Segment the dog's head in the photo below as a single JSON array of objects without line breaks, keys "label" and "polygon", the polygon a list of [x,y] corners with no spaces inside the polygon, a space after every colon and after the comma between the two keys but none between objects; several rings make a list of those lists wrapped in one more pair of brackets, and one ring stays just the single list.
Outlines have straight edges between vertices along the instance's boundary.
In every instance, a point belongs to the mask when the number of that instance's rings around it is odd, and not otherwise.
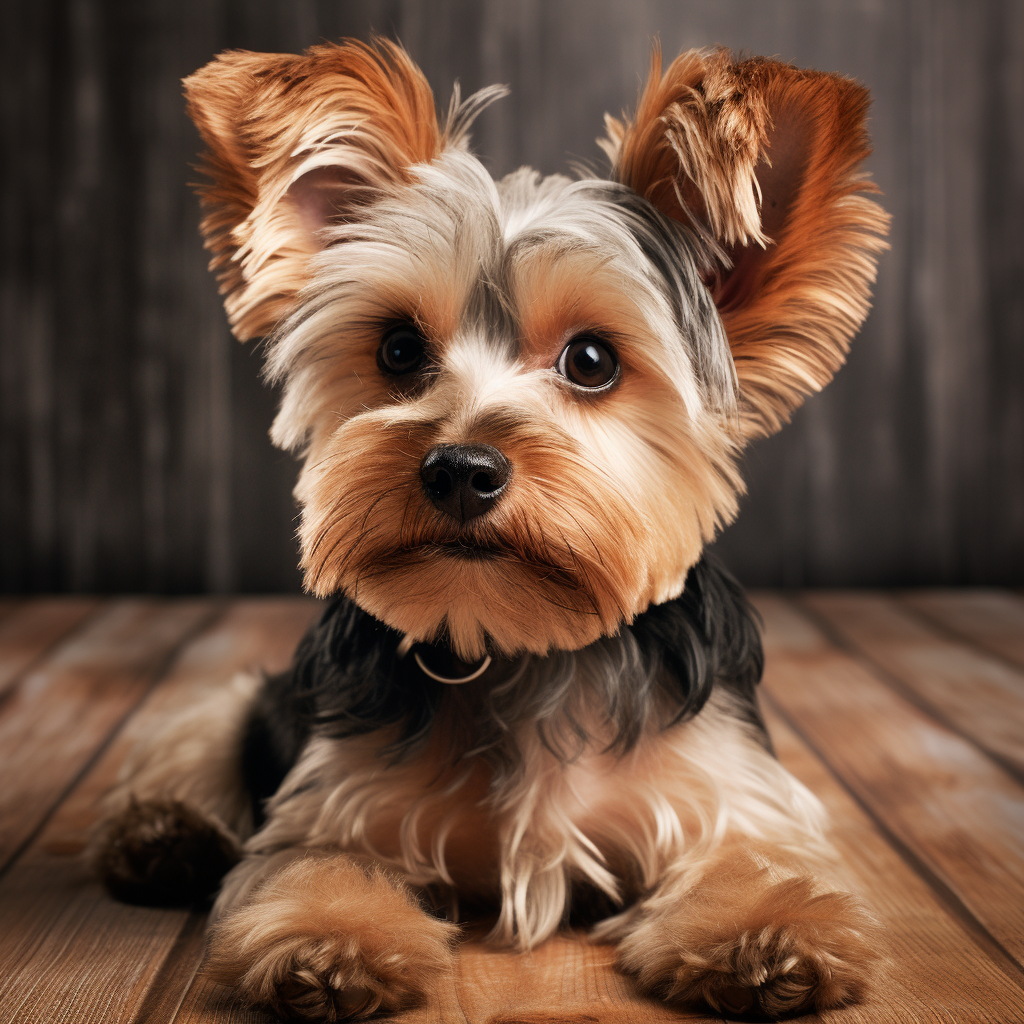
[{"label": "dog's head", "polygon": [[302,561],[308,587],[320,596],[344,591],[367,611],[419,641],[445,637],[461,656],[580,648],[655,603],[676,597],[705,544],[734,516],[742,486],[734,463],[746,439],[776,431],[805,396],[830,380],[865,315],[886,220],[857,167],[868,151],[865,89],[849,80],[758,58],[734,63],[727,52],[686,52],[663,75],[658,54],[632,120],[607,119],[611,177],[571,179],[521,170],[495,183],[467,148],[467,128],[480,109],[504,90],[489,89],[453,106],[440,124],[424,76],[399,47],[381,42],[316,46],[303,56],[227,52],[186,81],[190,111],[207,144],[204,232],[234,332],[241,340],[269,337],[268,375],[285,387],[272,438],[305,456],[296,494],[302,506]]}]

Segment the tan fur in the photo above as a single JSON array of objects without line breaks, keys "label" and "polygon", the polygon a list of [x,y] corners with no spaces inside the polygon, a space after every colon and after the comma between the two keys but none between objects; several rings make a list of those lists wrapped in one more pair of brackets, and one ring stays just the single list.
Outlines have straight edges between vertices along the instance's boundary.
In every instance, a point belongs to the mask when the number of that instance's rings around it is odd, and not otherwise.
[{"label": "tan fur", "polygon": [[703,225],[727,248],[735,277],[731,287],[727,272],[713,283],[732,350],[743,400],[743,433],[750,437],[776,432],[807,394],[821,389],[843,363],[850,341],[867,315],[878,254],[883,250],[890,217],[860,193],[877,191],[858,168],[871,149],[865,127],[868,90],[848,79],[757,57],[735,63],[728,51],[689,51],[675,60],[663,76],[657,51],[634,119],[624,124],[609,118],[605,148],[613,160],[613,174],[675,218]]},{"label": "tan fur", "polygon": [[[476,388],[464,374],[454,375],[448,388],[438,384],[422,408],[364,413],[342,426],[303,473],[296,491],[306,510],[300,533],[308,582],[319,596],[345,590],[366,609],[413,638],[429,640],[444,629],[454,648],[469,660],[482,655],[485,632],[495,649],[510,653],[580,648],[652,604],[678,595],[688,570],[720,523],[732,516],[735,505],[729,449],[715,451],[716,438],[695,432],[680,413],[675,393],[661,382],[633,380],[593,418],[584,409],[571,418],[557,414],[574,400],[548,385],[548,401],[538,401],[529,380],[510,371],[488,400],[474,402]],[[435,513],[421,497],[417,467],[433,444],[471,439],[476,443],[499,443],[518,469],[504,501],[489,520],[458,530]],[[660,430],[665,446],[685,453],[685,460],[653,448],[647,461],[621,469],[615,462],[658,417],[657,396],[663,396]],[[502,553],[497,559],[467,563],[445,554],[438,546],[465,535]],[[432,412],[458,391],[469,399],[467,412],[433,421]],[[647,401],[642,411],[630,404],[630,393],[647,388]],[[600,435],[602,458],[595,461],[590,437]],[[565,477],[566,464],[577,467],[574,477]]]},{"label": "tan fur", "polygon": [[877,924],[852,895],[832,889],[808,872],[808,858],[743,836],[729,838],[695,880],[693,872],[672,867],[653,896],[646,900],[635,926],[618,947],[621,966],[636,976],[641,989],[684,1004],[704,1003],[719,1012],[747,1012],[754,1009],[774,1019],[803,1011],[832,1009],[858,999],[882,957],[882,936]]},{"label": "tan fur", "polygon": [[706,222],[714,237],[727,244],[767,243],[761,228],[756,191],[750,186],[771,119],[760,89],[745,88],[727,52],[691,50],[677,57],[663,77],[660,48],[654,47],[649,75],[633,119],[625,124],[606,116],[609,137],[601,143],[614,162],[613,174],[675,218]]},{"label": "tan fur", "polygon": [[252,899],[217,921],[212,932],[204,970],[218,982],[236,986],[249,1003],[279,1014],[328,1021],[395,1011],[423,996],[438,973],[451,969],[454,926],[427,916],[415,903],[408,891],[376,866],[363,864],[345,856],[307,855],[288,864],[264,880]]},{"label": "tan fur", "polygon": [[[776,429],[804,395],[830,378],[864,316],[885,214],[855,192],[867,187],[855,168],[867,152],[864,90],[848,80],[758,59],[733,64],[727,52],[683,54],[662,77],[658,54],[634,120],[611,126],[614,175],[666,212],[727,247],[734,268],[710,280],[732,348],[731,376],[739,385],[739,417],[732,392],[709,395],[680,344],[665,300],[645,278],[646,262],[625,238],[610,239],[565,178],[534,187],[520,175],[501,194],[462,144],[465,132],[440,133],[427,84],[402,50],[380,43],[315,48],[303,57],[227,53],[189,80],[190,109],[210,147],[207,234],[240,338],[266,332],[304,301],[316,311],[280,334],[270,357],[271,372],[286,382],[274,440],[306,452],[306,466],[295,492],[304,508],[300,534],[307,587],[322,596],[344,590],[368,611],[418,640],[445,634],[464,658],[480,656],[485,634],[503,654],[581,648],[653,604],[675,597],[704,545],[734,516],[742,486],[734,464],[744,438]],[[456,539],[419,492],[418,465],[431,445],[454,442],[493,443],[500,435],[517,470],[497,513],[462,530],[457,540],[491,548],[498,557],[468,565],[441,549]],[[613,337],[624,368],[620,384],[595,407],[558,385],[550,369],[567,337],[594,329]],[[419,323],[432,348],[439,376],[423,394],[383,380],[374,362],[382,317]],[[472,310],[483,277],[510,308],[521,352],[504,364]]]}]

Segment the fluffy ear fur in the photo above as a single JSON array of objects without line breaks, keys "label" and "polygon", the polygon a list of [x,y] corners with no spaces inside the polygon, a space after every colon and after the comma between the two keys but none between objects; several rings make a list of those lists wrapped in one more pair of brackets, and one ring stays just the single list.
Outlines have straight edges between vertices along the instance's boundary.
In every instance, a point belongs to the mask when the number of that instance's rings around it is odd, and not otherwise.
[{"label": "fluffy ear fur", "polygon": [[865,122],[869,100],[867,90],[851,80],[762,58],[734,62],[728,51],[690,51],[679,56],[663,75],[658,49],[633,120],[607,119],[608,138],[601,143],[613,161],[612,176],[647,198],[658,208],[716,243],[722,254],[721,268],[708,280],[728,336],[740,386],[743,434],[752,438],[777,431],[807,394],[823,387],[843,363],[850,341],[866,317],[879,254],[890,219],[878,205],[859,193],[878,191],[857,168],[870,151]]},{"label": "fluffy ear fur", "polygon": [[242,341],[267,334],[293,307],[296,294],[305,281],[307,260],[321,247],[320,229],[352,217],[359,207],[388,186],[404,181],[408,166],[430,160],[455,139],[441,137],[431,91],[421,72],[400,47],[380,38],[369,45],[354,41],[312,47],[302,56],[234,51],[223,53],[184,82],[189,112],[208,147],[202,168],[209,180],[199,188],[207,212],[201,227],[235,335]]}]

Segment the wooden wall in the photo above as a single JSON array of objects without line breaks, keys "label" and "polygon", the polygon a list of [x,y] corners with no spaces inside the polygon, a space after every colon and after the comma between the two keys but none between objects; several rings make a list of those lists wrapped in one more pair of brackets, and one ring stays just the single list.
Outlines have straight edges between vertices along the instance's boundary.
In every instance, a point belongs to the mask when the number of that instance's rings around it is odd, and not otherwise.
[{"label": "wooden wall", "polygon": [[740,577],[751,584],[1024,583],[1024,5],[1018,0],[644,0],[391,0],[106,0],[12,0],[0,36],[3,207],[0,228],[0,587],[10,590],[174,591],[296,590],[292,463],[265,439],[276,398],[259,383],[260,353],[231,341],[197,235],[197,203],[187,186],[198,141],[183,112],[179,80],[225,47],[294,51],[321,39],[378,30],[398,35],[423,67],[443,104],[456,77],[466,91],[499,80],[514,90],[479,121],[475,144],[497,175],[526,162],[550,173],[573,159],[595,160],[602,112],[631,104],[655,33],[668,53],[714,42],[857,76],[873,89],[874,174],[895,217],[891,251],[883,260],[874,311],[835,384],[806,404],[786,432],[752,449],[747,466],[750,491],[739,520],[716,545]]}]

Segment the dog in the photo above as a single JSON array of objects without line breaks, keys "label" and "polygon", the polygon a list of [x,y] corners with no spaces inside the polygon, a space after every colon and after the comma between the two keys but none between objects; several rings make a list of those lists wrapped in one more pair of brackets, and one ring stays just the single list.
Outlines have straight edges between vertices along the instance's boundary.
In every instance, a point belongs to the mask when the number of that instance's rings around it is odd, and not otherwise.
[{"label": "dog", "polygon": [[860,165],[869,150],[866,89],[845,78],[718,50],[684,52],[664,72],[658,49],[633,116],[606,120],[609,175],[543,176],[525,167],[495,182],[467,146],[471,122],[504,88],[455,97],[440,122],[425,77],[397,44],[382,39],[315,46],[301,56],[227,51],[185,81],[188,109],[206,144],[203,233],[236,338],[267,338],[267,376],[284,387],[271,438],[304,459],[296,489],[305,587],[330,602],[282,676],[241,678],[174,720],[130,757],[92,847],[93,862],[113,895],[135,902],[178,903],[215,895],[206,969],[250,1004],[291,1018],[335,1020],[397,1010],[423,998],[438,973],[451,970],[460,921],[485,920],[492,942],[527,950],[569,923],[617,946],[619,963],[643,991],[675,1002],[775,1017],[857,1001],[878,965],[881,945],[870,911],[835,884],[821,804],[776,762],[755,696],[763,659],[756,618],[738,585],[703,549],[737,513],[739,456],[749,440],[772,433],[837,371],[866,313],[888,222]]}]

